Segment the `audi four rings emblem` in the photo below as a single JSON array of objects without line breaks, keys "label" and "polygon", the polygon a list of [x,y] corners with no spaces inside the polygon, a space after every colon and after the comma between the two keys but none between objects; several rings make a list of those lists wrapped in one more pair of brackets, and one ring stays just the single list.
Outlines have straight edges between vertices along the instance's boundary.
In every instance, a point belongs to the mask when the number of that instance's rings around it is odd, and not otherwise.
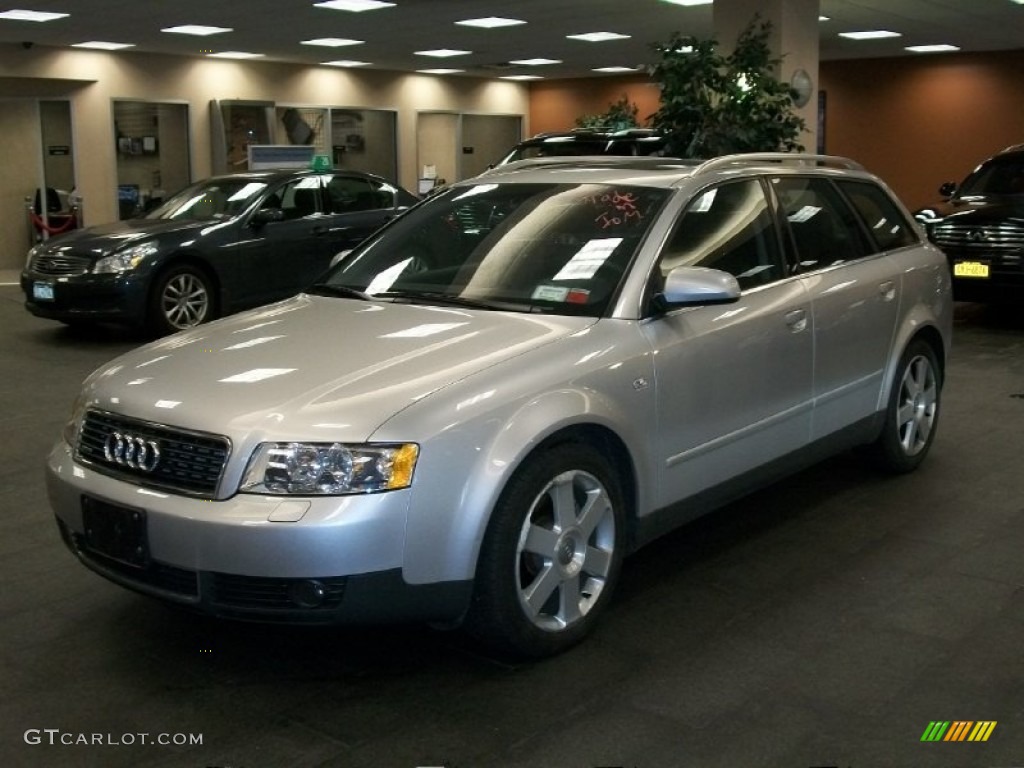
[{"label": "audi four rings emblem", "polygon": [[154,471],[159,462],[161,454],[158,443],[154,440],[150,440],[130,434],[115,431],[109,434],[104,442],[103,449],[105,459],[118,465],[145,472],[150,472]]}]

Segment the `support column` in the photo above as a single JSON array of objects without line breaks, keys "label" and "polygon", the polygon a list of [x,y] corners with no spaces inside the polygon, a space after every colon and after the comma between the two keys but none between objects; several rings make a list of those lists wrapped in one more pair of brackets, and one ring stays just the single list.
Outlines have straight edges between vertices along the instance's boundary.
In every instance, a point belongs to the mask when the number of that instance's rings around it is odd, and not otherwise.
[{"label": "support column", "polygon": [[808,152],[815,152],[818,144],[818,107],[819,17],[820,0],[715,0],[713,8],[714,37],[719,43],[720,53],[727,55],[732,50],[738,37],[758,13],[761,20],[771,22],[771,30],[768,42],[773,57],[781,59],[780,81],[796,85],[809,78],[808,101],[794,110],[804,119],[807,129],[800,141]]}]

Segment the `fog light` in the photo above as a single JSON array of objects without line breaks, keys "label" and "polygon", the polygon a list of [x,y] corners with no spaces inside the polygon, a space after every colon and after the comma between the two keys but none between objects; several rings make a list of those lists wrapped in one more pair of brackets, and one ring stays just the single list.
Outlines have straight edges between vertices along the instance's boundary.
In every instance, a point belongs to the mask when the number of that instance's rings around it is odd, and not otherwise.
[{"label": "fog light", "polygon": [[312,579],[297,580],[289,587],[288,592],[289,599],[295,604],[304,608],[315,608],[322,605],[326,596],[326,588],[320,581]]}]

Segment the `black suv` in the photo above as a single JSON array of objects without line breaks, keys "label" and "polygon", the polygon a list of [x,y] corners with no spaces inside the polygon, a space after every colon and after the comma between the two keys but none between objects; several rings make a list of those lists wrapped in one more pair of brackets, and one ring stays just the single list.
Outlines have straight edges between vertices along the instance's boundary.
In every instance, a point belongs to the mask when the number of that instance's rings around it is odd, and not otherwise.
[{"label": "black suv", "polygon": [[552,156],[614,155],[621,156],[646,156],[663,154],[667,141],[665,137],[650,129],[635,128],[616,131],[577,130],[553,133],[542,133],[521,142],[495,165],[500,166],[518,160]]},{"label": "black suv", "polygon": [[959,184],[948,182],[940,186],[939,193],[947,199],[938,205],[918,211],[915,215],[925,226],[929,239],[947,254],[953,276],[954,297],[959,300],[982,301],[1007,297],[1024,288],[1024,144],[1009,147],[983,162]]}]

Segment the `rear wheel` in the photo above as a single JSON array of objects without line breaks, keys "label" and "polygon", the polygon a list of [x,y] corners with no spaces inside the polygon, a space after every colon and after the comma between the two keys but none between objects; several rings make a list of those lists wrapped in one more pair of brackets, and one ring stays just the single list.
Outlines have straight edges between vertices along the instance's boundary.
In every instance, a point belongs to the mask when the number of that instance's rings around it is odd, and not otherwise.
[{"label": "rear wheel", "polygon": [[618,480],[600,453],[587,446],[573,443],[560,445],[531,458],[510,480],[494,512],[481,548],[472,605],[464,624],[471,634],[491,648],[514,657],[537,658],[557,653],[579,642],[591,629],[608,602],[620,569],[624,539],[623,502]]},{"label": "rear wheel", "polygon": [[877,464],[887,471],[905,473],[914,470],[925,458],[933,442],[939,418],[941,397],[941,374],[936,355],[932,347],[922,340],[916,340],[907,347],[897,368],[891,391],[882,433],[871,447],[871,453]]},{"label": "rear wheel", "polygon": [[212,282],[203,271],[190,265],[179,265],[165,272],[158,277],[153,289],[149,311],[150,324],[154,332],[162,335],[194,327],[214,318],[214,310]]}]

